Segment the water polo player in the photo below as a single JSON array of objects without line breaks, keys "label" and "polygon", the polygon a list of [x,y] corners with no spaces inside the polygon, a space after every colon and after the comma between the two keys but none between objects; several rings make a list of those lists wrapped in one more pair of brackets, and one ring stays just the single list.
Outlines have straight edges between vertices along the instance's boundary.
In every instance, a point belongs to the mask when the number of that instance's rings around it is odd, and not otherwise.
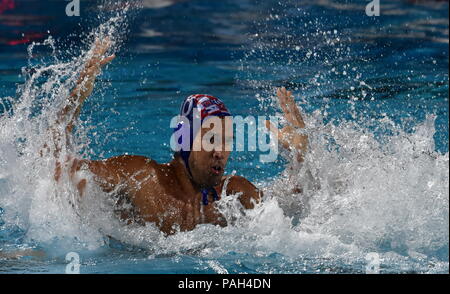
[{"label": "water polo player", "polygon": [[[103,160],[71,159],[65,164],[81,196],[84,194],[89,179],[76,176],[79,170],[89,170],[93,175],[92,180],[108,193],[112,193],[118,199],[117,203],[129,203],[119,210],[120,217],[127,222],[153,222],[166,234],[174,233],[177,227],[183,231],[194,229],[197,224],[208,223],[225,226],[226,221],[216,208],[215,201],[219,200],[222,193],[239,195],[239,200],[244,209],[251,209],[261,201],[261,193],[252,183],[240,176],[224,176],[224,172],[230,153],[226,147],[227,142],[232,138],[227,137],[226,120],[231,114],[222,101],[215,97],[207,95],[192,95],[183,101],[180,114],[185,120],[179,122],[173,131],[181,134],[175,144],[179,147],[172,161],[161,164],[143,156],[123,155]],[[110,62],[115,56],[104,56],[110,45],[109,40],[96,42],[92,55],[81,74],[77,84],[69,98],[69,103],[59,114],[58,127],[53,129],[66,129],[65,135],[69,136],[80,112],[82,104],[92,92],[95,80],[102,66]],[[295,131],[304,127],[303,119],[289,91],[282,87],[277,93],[284,115],[289,124],[277,132],[278,140],[284,148],[299,150],[297,160],[302,160],[302,153],[306,151],[307,137]],[[220,142],[209,142],[217,147],[208,152],[203,147],[197,150],[193,147],[213,128],[202,124],[213,118],[220,122],[222,129]],[[202,132],[193,125],[194,111],[197,111],[200,119]],[[54,177],[58,182],[63,171],[62,164],[58,163]],[[55,131],[57,137],[59,132]],[[186,118],[190,123],[186,123]]]}]

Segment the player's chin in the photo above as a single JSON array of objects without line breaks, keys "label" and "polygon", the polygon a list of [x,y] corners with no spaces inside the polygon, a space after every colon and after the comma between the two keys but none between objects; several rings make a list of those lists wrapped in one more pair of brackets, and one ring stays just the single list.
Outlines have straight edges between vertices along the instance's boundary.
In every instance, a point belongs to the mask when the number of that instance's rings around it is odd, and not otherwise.
[{"label": "player's chin", "polygon": [[221,183],[222,175],[223,177],[223,172],[222,172],[218,174],[209,174],[207,182],[208,182],[207,185],[211,187],[214,187],[220,184]]}]

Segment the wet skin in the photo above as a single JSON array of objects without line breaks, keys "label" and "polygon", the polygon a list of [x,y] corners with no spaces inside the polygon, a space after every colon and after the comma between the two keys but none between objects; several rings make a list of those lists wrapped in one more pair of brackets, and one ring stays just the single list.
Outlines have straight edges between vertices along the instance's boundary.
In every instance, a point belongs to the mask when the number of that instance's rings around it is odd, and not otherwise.
[{"label": "wet skin", "polygon": [[[89,170],[93,175],[93,181],[113,197],[117,198],[117,211],[121,219],[129,223],[153,222],[166,234],[172,234],[178,230],[185,231],[194,229],[198,224],[209,223],[222,226],[226,226],[226,221],[217,209],[211,195],[209,195],[209,204],[204,206],[201,201],[202,197],[201,188],[214,188],[220,197],[226,179],[223,174],[230,152],[225,147],[230,138],[225,137],[227,124],[221,119],[222,132],[209,141],[215,148],[205,150],[202,140],[206,140],[203,135],[214,129],[214,125],[203,127],[193,142],[201,142],[199,151],[192,151],[189,160],[191,174],[189,174],[182,159],[177,155],[170,163],[160,164],[146,157],[125,155],[97,161],[69,158],[62,163],[57,160],[54,180],[59,181],[63,172],[67,172],[81,195],[86,193],[87,178],[81,179],[77,176],[79,170]],[[70,144],[64,138],[71,137],[71,132],[79,114],[83,103],[92,92],[95,80],[102,67],[113,59],[115,55],[104,57],[111,44],[109,38],[102,41],[97,40],[92,50],[92,54],[81,73],[76,86],[68,98],[67,105],[59,112],[56,124],[63,127],[50,128],[53,139],[53,154],[57,159],[64,144]],[[268,123],[265,125],[277,136],[282,147],[297,151],[295,160],[302,161],[307,144],[307,136],[299,134],[296,130],[305,126],[291,93],[284,88],[280,88],[277,92],[281,107],[289,124],[279,131]],[[245,178],[238,176],[231,176],[225,190],[226,194],[239,194],[238,198],[244,209],[251,209],[261,201],[262,193]],[[47,143],[41,152],[41,156],[50,149]],[[60,133],[61,128],[65,130],[65,134]]]},{"label": "wet skin", "polygon": [[[220,197],[226,179],[223,175],[230,151],[208,151],[192,151],[189,160],[192,176],[188,172],[182,159],[177,155],[170,163],[160,164],[146,157],[127,155],[115,157],[102,161],[72,160],[70,174],[82,196],[85,192],[87,179],[80,180],[76,175],[80,169],[87,169],[94,175],[93,179],[103,190],[119,200],[119,213],[121,218],[129,223],[134,222],[151,222],[156,224],[162,232],[169,234],[174,233],[178,229],[182,231],[193,230],[198,224],[209,223],[222,226],[226,226],[226,221],[217,209],[211,193],[209,197],[209,204],[203,206],[201,188],[213,187]],[[227,195],[241,194],[237,196],[244,209],[250,209],[261,200],[261,192],[245,178],[233,175],[229,180],[225,191]],[[131,204],[132,209],[120,209],[120,205]],[[206,127],[204,132],[209,132]]]}]

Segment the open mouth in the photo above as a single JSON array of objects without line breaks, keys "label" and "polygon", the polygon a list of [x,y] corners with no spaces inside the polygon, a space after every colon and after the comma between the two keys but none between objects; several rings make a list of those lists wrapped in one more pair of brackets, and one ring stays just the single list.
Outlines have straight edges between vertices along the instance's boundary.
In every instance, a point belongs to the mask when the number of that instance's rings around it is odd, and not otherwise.
[{"label": "open mouth", "polygon": [[216,175],[218,175],[222,173],[223,171],[223,167],[220,165],[213,165],[211,168],[212,173]]}]

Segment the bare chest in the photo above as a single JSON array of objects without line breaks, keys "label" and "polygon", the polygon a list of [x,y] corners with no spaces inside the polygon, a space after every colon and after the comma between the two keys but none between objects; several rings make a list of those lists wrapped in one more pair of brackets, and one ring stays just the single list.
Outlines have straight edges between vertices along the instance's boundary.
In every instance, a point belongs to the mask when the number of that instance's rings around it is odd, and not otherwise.
[{"label": "bare chest", "polygon": [[153,185],[146,189],[138,192],[132,199],[133,205],[140,218],[145,222],[154,222],[163,232],[168,234],[173,233],[178,230],[185,231],[193,230],[198,224],[210,224],[226,226],[226,221],[222,214],[220,213],[212,199],[212,195],[209,195],[209,205],[203,205],[202,200],[202,195],[200,192],[189,195],[181,195],[182,191],[175,186],[163,187],[157,185]]}]

